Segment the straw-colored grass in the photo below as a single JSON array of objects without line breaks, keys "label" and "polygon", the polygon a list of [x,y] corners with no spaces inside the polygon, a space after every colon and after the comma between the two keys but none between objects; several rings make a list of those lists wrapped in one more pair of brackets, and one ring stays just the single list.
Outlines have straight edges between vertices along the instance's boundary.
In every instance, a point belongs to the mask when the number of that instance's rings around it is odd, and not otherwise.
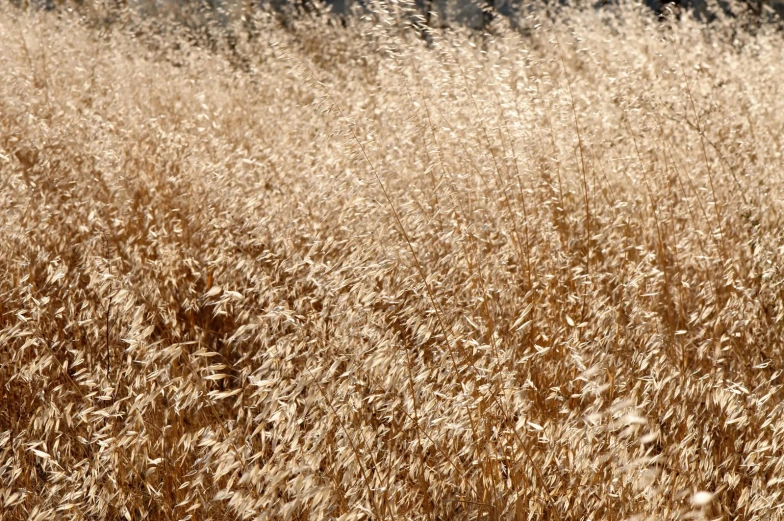
[{"label": "straw-colored grass", "polygon": [[66,12],[24,13],[2,4],[0,10],[0,519],[212,519],[535,520],[712,519],[784,519],[784,324],[784,160],[784,40],[774,29],[720,20],[707,27],[683,17],[660,22],[634,7],[562,11],[555,25],[543,13],[532,15],[519,30],[497,25],[486,37],[457,30],[421,36],[398,7],[340,25],[305,19],[284,26],[262,13],[234,29],[231,46],[188,36],[174,26],[123,18],[105,27]]}]

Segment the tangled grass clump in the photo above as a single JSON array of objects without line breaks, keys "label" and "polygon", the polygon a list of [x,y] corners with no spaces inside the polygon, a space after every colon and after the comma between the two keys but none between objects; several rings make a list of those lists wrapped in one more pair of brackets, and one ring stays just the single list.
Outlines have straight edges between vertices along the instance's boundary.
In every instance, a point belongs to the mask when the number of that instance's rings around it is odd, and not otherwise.
[{"label": "tangled grass clump", "polygon": [[0,337],[0,519],[428,519],[709,519],[784,519],[784,322],[784,249],[782,157],[784,45],[775,29],[740,30],[724,21],[707,28],[689,19],[657,21],[633,6],[563,11],[560,23],[537,15],[525,29],[496,26],[484,36],[453,30],[422,33],[395,2],[339,27],[311,18],[281,26],[272,15],[253,15],[254,32],[234,31],[230,45],[205,48],[177,28],[125,18],[101,28],[66,12],[28,14],[0,5]]}]

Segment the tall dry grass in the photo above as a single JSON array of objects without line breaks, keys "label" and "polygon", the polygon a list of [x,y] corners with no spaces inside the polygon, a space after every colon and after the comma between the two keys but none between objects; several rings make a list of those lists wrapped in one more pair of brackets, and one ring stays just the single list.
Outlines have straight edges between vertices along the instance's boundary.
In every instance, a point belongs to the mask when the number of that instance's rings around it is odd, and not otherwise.
[{"label": "tall dry grass", "polygon": [[312,19],[282,27],[261,13],[226,45],[205,49],[175,27],[131,20],[100,28],[66,12],[25,14],[3,5],[0,21],[0,519],[550,519],[780,519],[784,516],[783,299],[782,156],[784,54],[781,35],[769,28],[741,29],[731,20],[703,26],[685,17],[662,22],[629,5],[600,11],[564,10],[554,25],[542,12],[517,31],[498,25],[485,37],[456,30],[420,37],[398,4],[340,28]]}]

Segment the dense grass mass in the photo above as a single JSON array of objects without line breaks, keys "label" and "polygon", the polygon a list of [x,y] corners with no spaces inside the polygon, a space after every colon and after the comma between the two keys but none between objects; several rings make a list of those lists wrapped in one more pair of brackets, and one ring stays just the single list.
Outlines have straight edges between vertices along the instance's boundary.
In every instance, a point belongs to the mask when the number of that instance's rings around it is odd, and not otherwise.
[{"label": "dense grass mass", "polygon": [[662,21],[633,6],[560,12],[557,24],[541,12],[515,30],[498,21],[488,35],[448,30],[423,36],[397,4],[342,26],[310,18],[282,25],[272,15],[256,14],[210,45],[172,24],[149,24],[124,14],[107,27],[65,12],[25,13],[3,5],[0,13],[0,519],[293,519],[454,520],[783,519],[784,515],[784,324],[784,233],[783,222],[784,40],[774,29],[720,20],[706,27],[685,16]]}]

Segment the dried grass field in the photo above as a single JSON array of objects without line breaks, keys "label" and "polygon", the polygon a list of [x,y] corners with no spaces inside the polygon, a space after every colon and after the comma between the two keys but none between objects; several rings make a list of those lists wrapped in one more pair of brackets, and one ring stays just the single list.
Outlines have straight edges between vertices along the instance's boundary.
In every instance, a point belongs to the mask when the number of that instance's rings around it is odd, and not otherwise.
[{"label": "dried grass field", "polygon": [[67,11],[25,13],[4,3],[0,11],[0,519],[171,520],[574,520],[677,519],[772,520],[784,518],[784,177],[784,39],[776,27],[721,19],[707,25],[684,15],[662,21],[631,5],[585,10],[563,8],[556,19],[534,11],[517,30],[498,20],[486,36],[457,29],[419,34],[402,4],[392,3],[343,26],[308,17],[282,26],[273,15],[258,13],[212,44],[175,24],[140,20],[126,13],[109,26]]}]

